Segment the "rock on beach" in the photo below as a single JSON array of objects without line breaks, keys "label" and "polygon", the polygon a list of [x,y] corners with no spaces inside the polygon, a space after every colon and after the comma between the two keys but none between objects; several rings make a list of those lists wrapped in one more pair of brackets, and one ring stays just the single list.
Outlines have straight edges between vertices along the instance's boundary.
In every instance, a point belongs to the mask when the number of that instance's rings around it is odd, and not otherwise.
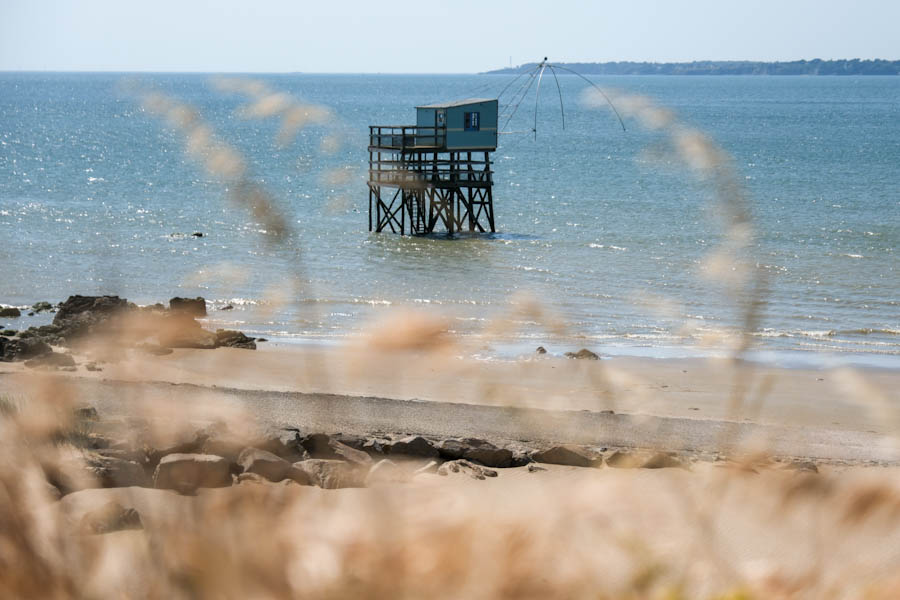
[{"label": "rock on beach", "polygon": [[256,350],[255,338],[249,337],[239,331],[219,329],[216,331],[215,338],[217,347],[228,347],[248,349]]},{"label": "rock on beach", "polygon": [[[50,346],[70,347],[72,343],[89,336],[103,336],[106,343],[124,348],[138,348],[160,355],[174,348],[212,349],[220,347],[229,347],[256,350],[256,340],[239,331],[219,330],[215,333],[205,330],[194,318],[207,315],[204,298],[171,298],[168,308],[160,303],[142,308],[117,296],[89,296],[73,295],[60,304],[51,324],[28,328],[24,331],[3,331],[16,337],[0,336],[0,360],[7,361],[27,360],[50,352]],[[54,309],[49,302],[40,302],[33,305],[37,312]],[[18,309],[8,308],[8,315],[19,315]]]},{"label": "rock on beach", "polygon": [[599,460],[586,450],[577,446],[567,445],[561,445],[552,447],[548,449],[534,453],[532,457],[536,462],[581,467],[590,467],[602,465],[602,455]]},{"label": "rock on beach", "polygon": [[204,454],[185,454],[178,453],[167,455],[161,458],[154,473],[154,486],[158,488],[175,490],[184,493],[189,493],[200,487],[226,487],[232,485],[232,480],[229,462],[220,456]]},{"label": "rock on beach", "polygon": [[243,450],[237,458],[237,463],[242,469],[244,473],[253,473],[259,475],[272,482],[278,482],[288,477],[292,464],[270,452],[263,450],[248,447]]},{"label": "rock on beach", "polygon": [[50,346],[40,339],[28,338],[11,339],[0,336],[0,360],[8,362],[19,360],[28,360],[51,352],[52,350]]},{"label": "rock on beach", "polygon": [[174,297],[169,300],[169,307],[171,311],[183,313],[193,316],[198,316],[203,317],[207,315],[206,303],[203,297],[190,298]]},{"label": "rock on beach", "polygon": [[453,460],[462,458],[480,463],[485,466],[499,468],[511,467],[513,460],[513,454],[511,450],[503,448],[499,448],[493,444],[484,440],[472,438],[442,440],[437,446],[438,452],[442,458]]},{"label": "rock on beach", "polygon": [[390,450],[390,454],[395,455],[404,455],[428,458],[438,458],[439,452],[431,442],[420,436],[408,436],[392,443]]}]

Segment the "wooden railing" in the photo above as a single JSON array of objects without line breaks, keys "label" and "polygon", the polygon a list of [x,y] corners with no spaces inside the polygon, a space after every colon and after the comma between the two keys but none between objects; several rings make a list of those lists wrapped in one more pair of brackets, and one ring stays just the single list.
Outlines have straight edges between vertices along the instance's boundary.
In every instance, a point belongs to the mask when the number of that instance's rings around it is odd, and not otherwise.
[{"label": "wooden railing", "polygon": [[376,125],[370,127],[370,147],[383,148],[403,151],[417,149],[430,149],[444,147],[446,139],[446,129],[437,127],[403,126],[384,126]]},{"label": "wooden railing", "polygon": [[454,159],[402,160],[396,154],[389,159],[371,159],[369,165],[369,182],[378,185],[395,185],[406,187],[446,184],[478,187],[491,185],[493,172],[490,168],[490,161],[461,158]]}]

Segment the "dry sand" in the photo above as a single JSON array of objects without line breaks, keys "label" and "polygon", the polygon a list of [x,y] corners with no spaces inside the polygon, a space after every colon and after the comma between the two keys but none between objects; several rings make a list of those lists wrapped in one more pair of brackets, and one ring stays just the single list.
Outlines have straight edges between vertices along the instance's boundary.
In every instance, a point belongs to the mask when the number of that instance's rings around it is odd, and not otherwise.
[{"label": "dry sand", "polygon": [[[721,360],[682,360],[615,358],[598,361],[543,357],[505,361],[463,359],[458,348],[448,347],[413,352],[384,350],[359,344],[342,347],[307,347],[262,344],[258,352],[223,348],[215,350],[179,350],[161,357],[130,351],[101,366],[103,371],[66,373],[71,389],[80,390],[84,401],[101,405],[107,414],[124,415],[133,409],[130,401],[199,406],[202,399],[214,414],[216,407],[242,411],[263,422],[289,423],[332,432],[409,432],[440,436],[469,435],[501,440],[646,447],[683,451],[734,451],[738,446],[764,448],[781,455],[858,462],[892,463],[899,460],[900,372],[888,370],[823,370],[787,369]],[[0,364],[0,389],[18,393],[28,387],[21,364]]]}]

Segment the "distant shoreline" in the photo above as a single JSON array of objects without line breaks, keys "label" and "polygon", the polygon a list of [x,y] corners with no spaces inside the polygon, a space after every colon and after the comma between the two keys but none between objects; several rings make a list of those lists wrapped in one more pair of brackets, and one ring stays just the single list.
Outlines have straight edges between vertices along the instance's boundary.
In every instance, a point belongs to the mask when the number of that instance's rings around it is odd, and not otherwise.
[{"label": "distant shoreline", "polygon": [[[555,63],[561,66],[575,71],[580,74],[609,75],[817,75],[900,75],[900,61],[847,59],[833,60],[814,59],[782,62],[740,61],[702,61],[671,63],[641,62],[623,61],[619,62]],[[519,66],[488,71],[481,74],[518,74],[528,72],[536,68],[539,63],[527,63]]]}]

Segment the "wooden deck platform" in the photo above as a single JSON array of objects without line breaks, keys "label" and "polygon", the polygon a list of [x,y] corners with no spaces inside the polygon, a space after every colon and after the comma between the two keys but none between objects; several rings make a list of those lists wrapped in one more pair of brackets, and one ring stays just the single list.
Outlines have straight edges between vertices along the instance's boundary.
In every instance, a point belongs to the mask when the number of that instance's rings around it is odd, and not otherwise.
[{"label": "wooden deck platform", "polygon": [[482,232],[495,231],[492,191],[493,175],[489,149],[464,149],[444,150],[443,129],[417,126],[370,126],[369,161],[369,231],[388,231],[410,235],[433,233],[441,224],[449,234],[460,231]]}]

